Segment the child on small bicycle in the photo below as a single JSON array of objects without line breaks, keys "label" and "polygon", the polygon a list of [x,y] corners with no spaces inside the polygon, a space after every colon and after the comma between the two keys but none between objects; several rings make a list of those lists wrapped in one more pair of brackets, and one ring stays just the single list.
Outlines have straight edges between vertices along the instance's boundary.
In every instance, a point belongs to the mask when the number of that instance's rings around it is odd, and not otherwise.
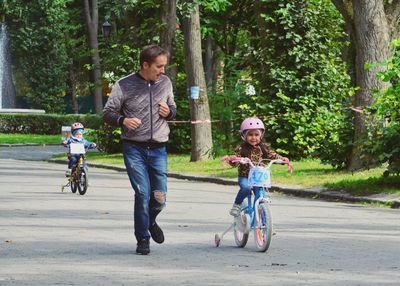
[{"label": "child on small bicycle", "polygon": [[241,211],[241,205],[246,197],[251,193],[251,186],[249,185],[248,178],[250,168],[250,164],[239,164],[232,161],[233,158],[242,157],[246,157],[254,162],[258,162],[262,159],[280,159],[282,160],[292,168],[288,158],[281,156],[271,148],[271,146],[263,141],[263,137],[265,130],[263,122],[258,118],[246,118],[242,123],[240,127],[240,132],[243,143],[236,147],[235,152],[235,156],[226,156],[222,159],[233,166],[238,166],[238,183],[240,188],[238,192],[233,205],[230,211],[230,215],[237,217]]},{"label": "child on small bicycle", "polygon": [[[71,136],[66,139],[62,143],[65,147],[69,147],[71,143],[79,144],[83,144],[86,150],[87,149],[91,149],[96,147],[96,144],[92,142],[88,141],[83,138],[84,128],[83,124],[80,123],[80,122],[76,122],[71,125]],[[71,171],[78,161],[81,155],[82,154],[72,154],[68,153],[68,160],[69,158],[68,166],[68,170],[66,171],[66,175],[68,178],[71,174]]]}]

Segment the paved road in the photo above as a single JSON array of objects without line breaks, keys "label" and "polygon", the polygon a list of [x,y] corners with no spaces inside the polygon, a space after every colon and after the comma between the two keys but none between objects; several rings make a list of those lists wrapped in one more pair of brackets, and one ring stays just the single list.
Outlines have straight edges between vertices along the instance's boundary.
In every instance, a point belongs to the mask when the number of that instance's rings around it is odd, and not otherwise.
[{"label": "paved road", "polygon": [[60,153],[64,153],[66,148],[60,145],[48,145],[30,146],[22,145],[20,146],[12,146],[10,147],[0,146],[0,159],[16,159],[20,160],[37,161],[46,160],[51,159],[54,154]]},{"label": "paved road", "polygon": [[230,221],[228,211],[236,191],[234,187],[169,179],[168,207],[160,216],[159,222],[165,231],[166,241],[163,245],[151,244],[151,254],[147,256],[136,256],[132,222],[132,196],[126,174],[115,171],[91,168],[90,173],[91,184],[85,196],[60,191],[61,184],[65,182],[63,165],[40,162],[0,159],[0,285],[240,285],[400,285],[400,210],[364,207],[356,205],[309,200],[273,194],[272,212],[277,233],[267,254],[255,252],[252,235],[245,249],[235,248],[232,235],[228,235],[220,248],[215,248],[213,244],[214,233],[222,231]]}]

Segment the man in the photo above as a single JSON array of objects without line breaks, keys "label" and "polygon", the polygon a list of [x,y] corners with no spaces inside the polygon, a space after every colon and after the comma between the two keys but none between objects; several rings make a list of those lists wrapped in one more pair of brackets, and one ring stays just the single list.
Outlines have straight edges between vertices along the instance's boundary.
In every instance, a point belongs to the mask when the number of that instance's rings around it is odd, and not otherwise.
[{"label": "man", "polygon": [[156,217],[165,206],[167,187],[167,154],[165,145],[168,140],[169,130],[167,121],[175,117],[176,113],[176,105],[174,101],[172,86],[170,79],[164,74],[167,61],[167,52],[157,45],[151,45],[143,48],[140,57],[140,71],[125,77],[116,82],[109,98],[103,111],[103,117],[105,122],[111,125],[122,127],[123,152],[125,164],[130,181],[135,193],[134,214],[134,226],[137,243],[136,253],[146,255],[150,252],[149,241],[150,235],[156,243],[163,243],[164,239],[163,232],[156,222]]}]

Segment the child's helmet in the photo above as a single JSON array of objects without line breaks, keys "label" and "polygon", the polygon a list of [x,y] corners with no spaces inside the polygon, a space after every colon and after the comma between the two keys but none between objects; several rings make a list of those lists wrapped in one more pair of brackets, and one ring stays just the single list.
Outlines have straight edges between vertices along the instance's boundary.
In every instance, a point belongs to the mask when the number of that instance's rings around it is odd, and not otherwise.
[{"label": "child's helmet", "polygon": [[265,131],[265,127],[262,121],[258,118],[253,117],[251,118],[246,118],[242,123],[240,127],[240,132],[243,140],[245,140],[245,135],[246,131],[251,130],[261,130],[261,136],[263,135]]},{"label": "child's helmet", "polygon": [[71,127],[71,132],[74,136],[75,131],[77,131],[79,129],[83,130],[82,131],[84,130],[84,126],[79,122],[76,122],[72,124]]}]

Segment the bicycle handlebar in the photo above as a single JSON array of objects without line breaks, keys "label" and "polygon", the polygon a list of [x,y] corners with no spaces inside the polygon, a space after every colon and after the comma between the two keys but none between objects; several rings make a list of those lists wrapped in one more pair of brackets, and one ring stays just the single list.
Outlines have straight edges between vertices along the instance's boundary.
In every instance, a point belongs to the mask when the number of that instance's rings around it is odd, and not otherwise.
[{"label": "bicycle handlebar", "polygon": [[229,163],[233,163],[248,164],[252,167],[255,167],[260,165],[264,161],[269,161],[268,165],[265,167],[269,169],[274,164],[281,164],[288,165],[288,172],[292,173],[293,169],[293,166],[289,160],[275,159],[269,160],[271,159],[263,159],[256,163],[251,161],[252,160],[246,157],[228,156],[222,157],[222,161],[225,161]]}]

